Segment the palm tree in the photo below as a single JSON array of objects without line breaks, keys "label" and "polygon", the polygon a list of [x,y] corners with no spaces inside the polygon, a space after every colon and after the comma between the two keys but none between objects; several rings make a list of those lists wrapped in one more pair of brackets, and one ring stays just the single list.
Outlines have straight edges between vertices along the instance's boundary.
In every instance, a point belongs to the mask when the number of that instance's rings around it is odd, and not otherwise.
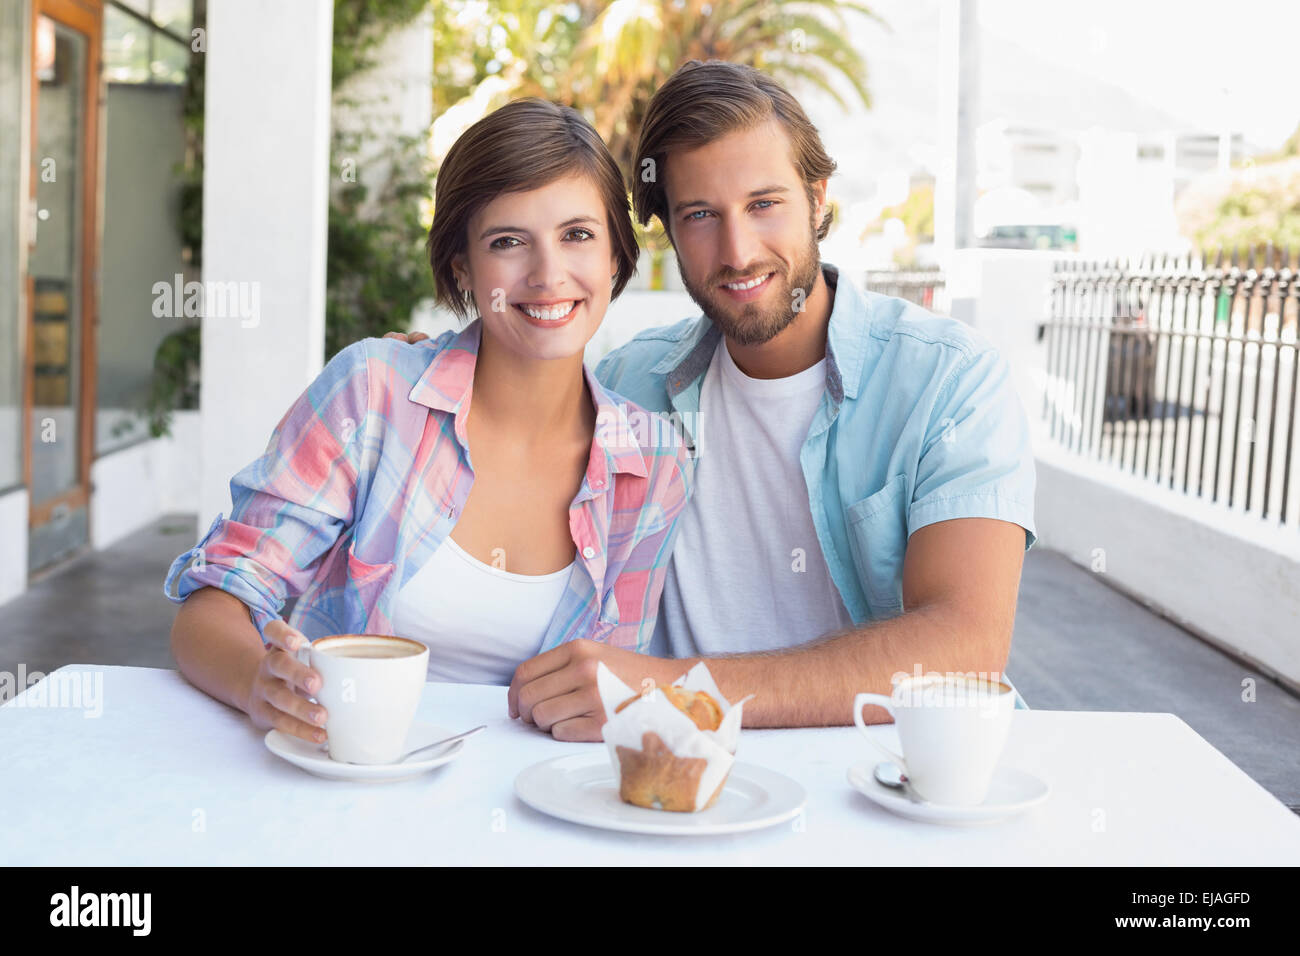
[{"label": "palm tree", "polygon": [[[868,6],[855,0],[622,0],[557,4],[550,0],[501,0],[491,5],[489,17],[471,17],[468,2],[440,2],[435,31],[435,82],[446,86],[434,95],[438,111],[472,95],[478,84],[490,78],[495,94],[481,103],[485,112],[509,99],[533,95],[574,106],[594,125],[625,172],[633,168],[640,124],[653,93],[680,65],[692,59],[717,59],[754,66],[786,85],[804,82],[829,94],[846,111],[850,108],[831,81],[841,77],[864,108],[872,107],[865,60],[851,45],[846,13],[858,14],[888,27]],[[657,222],[648,230],[638,230],[640,240],[652,252],[656,269],[667,243]]]},{"label": "palm tree", "polygon": [[611,3],[579,3],[584,24],[565,68],[555,75],[553,63],[525,61],[514,95],[540,95],[557,99],[585,112],[624,169],[631,169],[641,119],[654,92],[684,61],[717,59],[754,66],[787,85],[802,80],[829,94],[842,108],[850,108],[831,81],[832,74],[843,78],[864,107],[871,107],[865,61],[849,42],[846,11],[884,22],[863,3],[822,0],[617,0]]}]

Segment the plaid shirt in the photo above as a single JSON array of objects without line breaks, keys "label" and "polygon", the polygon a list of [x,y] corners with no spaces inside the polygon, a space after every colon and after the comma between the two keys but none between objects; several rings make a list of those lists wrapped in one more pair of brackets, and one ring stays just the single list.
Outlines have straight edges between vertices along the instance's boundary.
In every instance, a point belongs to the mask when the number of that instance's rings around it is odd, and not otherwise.
[{"label": "plaid shirt", "polygon": [[[482,324],[479,318],[462,330],[411,346],[391,339],[365,339],[340,351],[279,422],[263,455],[233,477],[231,518],[219,515],[197,546],[175,558],[164,583],[164,593],[177,604],[205,585],[227,591],[245,603],[259,632],[278,615],[288,596],[300,594],[289,623],[310,638],[343,633],[392,634],[391,616],[398,591],[435,552],[456,523],[474,479],[468,461],[466,426]],[[641,652],[653,634],[677,517],[685,506],[695,463],[675,428],[604,388],[584,364],[584,375],[597,409],[595,433],[584,479],[568,511],[577,558],[567,586],[546,631],[542,650],[582,637]]]}]

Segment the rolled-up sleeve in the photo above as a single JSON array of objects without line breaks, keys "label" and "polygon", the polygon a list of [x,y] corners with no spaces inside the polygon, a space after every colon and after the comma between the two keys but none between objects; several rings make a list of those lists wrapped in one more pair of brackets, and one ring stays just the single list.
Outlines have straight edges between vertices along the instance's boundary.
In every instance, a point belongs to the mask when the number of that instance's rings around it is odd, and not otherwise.
[{"label": "rolled-up sleeve", "polygon": [[954,518],[973,517],[994,518],[1018,524],[1025,530],[1027,551],[1036,541],[1033,508],[1035,485],[1035,467],[1027,419],[1014,385],[1008,362],[994,349],[985,349],[964,359],[951,373],[939,391],[924,440],[908,516],[908,535],[929,524]]},{"label": "rolled-up sleeve", "polygon": [[369,404],[368,357],[364,339],[340,351],[288,410],[274,430],[263,454],[235,475],[230,484],[232,505],[229,519],[219,514],[198,544],[173,560],[162,589],[169,599],[179,604],[200,587],[215,587],[234,595],[246,604],[261,635],[267,623],[279,616],[287,597],[300,595],[308,587],[321,561],[354,520]]}]

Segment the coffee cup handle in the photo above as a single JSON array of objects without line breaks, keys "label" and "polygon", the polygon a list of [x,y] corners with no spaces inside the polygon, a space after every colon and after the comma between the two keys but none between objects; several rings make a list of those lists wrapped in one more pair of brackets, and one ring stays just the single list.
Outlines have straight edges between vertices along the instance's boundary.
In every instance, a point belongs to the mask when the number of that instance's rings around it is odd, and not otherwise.
[{"label": "coffee cup handle", "polygon": [[871,693],[860,693],[855,696],[853,704],[853,718],[855,724],[862,734],[876,749],[890,758],[902,772],[906,773],[906,766],[902,757],[881,744],[868,732],[868,728],[862,718],[862,709],[864,705],[869,703],[884,708],[894,718],[894,701],[888,696]]},{"label": "coffee cup handle", "polygon": [[[306,666],[311,668],[311,657],[312,645],[309,639],[305,644],[293,653],[297,660]],[[308,698],[312,702],[319,702],[315,695]]]}]

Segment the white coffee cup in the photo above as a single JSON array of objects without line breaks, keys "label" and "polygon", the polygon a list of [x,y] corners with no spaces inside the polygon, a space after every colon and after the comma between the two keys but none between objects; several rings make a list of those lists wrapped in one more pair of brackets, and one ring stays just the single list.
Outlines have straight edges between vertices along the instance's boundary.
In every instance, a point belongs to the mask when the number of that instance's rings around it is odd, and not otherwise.
[{"label": "white coffee cup", "polygon": [[321,674],[322,684],[315,698],[327,710],[326,726],[329,756],[336,761],[358,764],[384,764],[396,762],[404,753],[407,735],[413,723],[427,677],[428,646],[412,639],[379,635],[339,635],[319,639],[298,651],[298,658]]},{"label": "white coffee cup", "polygon": [[[929,802],[958,806],[976,806],[986,799],[996,767],[1003,752],[1014,708],[1014,691],[1003,681],[934,674],[906,678],[898,682],[890,696],[868,693],[856,694],[853,705],[854,722],[871,744],[897,764],[917,794]],[[893,716],[904,755],[895,754],[871,735],[861,717],[864,704],[880,706]]]}]

